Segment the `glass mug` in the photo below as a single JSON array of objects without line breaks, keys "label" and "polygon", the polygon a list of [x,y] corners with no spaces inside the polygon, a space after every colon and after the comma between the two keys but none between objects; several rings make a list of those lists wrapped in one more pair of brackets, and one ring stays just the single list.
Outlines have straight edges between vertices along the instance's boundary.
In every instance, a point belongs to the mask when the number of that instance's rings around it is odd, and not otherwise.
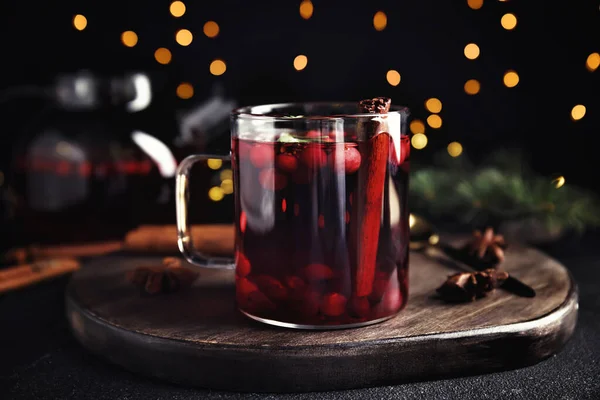
[{"label": "glass mug", "polygon": [[[209,155],[192,155],[183,160],[177,171],[176,195],[178,246],[187,260],[201,267],[235,269],[236,300],[238,309],[251,319],[277,326],[304,329],[329,329],[359,327],[383,321],[396,315],[406,304],[408,294],[409,214],[407,206],[410,141],[406,133],[408,109],[394,106],[387,114],[360,114],[355,103],[300,103],[245,107],[233,111],[231,119],[231,156]],[[211,158],[231,160],[234,177],[235,217],[235,259],[213,258],[198,252],[191,241],[188,213],[188,183],[191,165]]]}]

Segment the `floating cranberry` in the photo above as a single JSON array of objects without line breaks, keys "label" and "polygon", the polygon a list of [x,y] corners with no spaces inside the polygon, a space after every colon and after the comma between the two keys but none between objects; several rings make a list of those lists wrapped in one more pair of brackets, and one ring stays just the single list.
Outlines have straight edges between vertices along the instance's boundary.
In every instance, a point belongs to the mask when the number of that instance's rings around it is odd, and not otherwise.
[{"label": "floating cranberry", "polygon": [[345,310],[347,301],[346,297],[341,294],[333,292],[335,293],[329,293],[323,296],[320,309],[323,314],[331,317],[335,317],[339,316],[343,314]]},{"label": "floating cranberry", "polygon": [[411,148],[410,143],[408,136],[404,135],[400,137],[400,153],[401,154],[397,155],[395,146],[390,142],[390,151],[391,161],[399,165],[403,164],[407,159],[410,153]]},{"label": "floating cranberry", "polygon": [[245,212],[243,211],[241,211],[240,216],[240,230],[243,234],[245,232],[247,224],[247,217]]},{"label": "floating cranberry", "polygon": [[317,169],[322,167],[327,164],[327,154],[323,150],[320,145],[316,144],[308,144],[305,148],[300,155],[300,160],[308,167],[312,169]]},{"label": "floating cranberry", "polygon": [[275,163],[277,168],[285,172],[292,173],[297,169],[298,164],[298,160],[294,155],[286,153],[276,155]]},{"label": "floating cranberry", "polygon": [[240,159],[245,160],[249,155],[250,150],[252,149],[252,145],[249,143],[245,141],[239,140],[240,141],[236,141],[233,143],[237,143],[238,154]]},{"label": "floating cranberry", "polygon": [[381,311],[387,314],[394,313],[398,311],[402,304],[402,295],[401,291],[397,288],[390,288],[385,294],[382,300],[380,305]]},{"label": "floating cranberry", "polygon": [[303,272],[305,279],[310,282],[320,281],[332,279],[334,275],[332,269],[326,265],[317,263],[313,263],[308,265],[304,267]]},{"label": "floating cranberry", "polygon": [[321,132],[317,130],[311,130],[306,133],[305,137],[310,139],[314,139],[321,138]]},{"label": "floating cranberry", "polygon": [[367,297],[355,297],[357,296],[351,298],[349,305],[350,305],[350,314],[357,317],[367,317],[370,312],[370,303]]},{"label": "floating cranberry", "polygon": [[359,151],[354,147],[347,147],[344,152],[345,161],[344,166],[345,164],[345,170],[346,174],[351,174],[355,172],[359,169],[361,162],[361,155]]},{"label": "floating cranberry", "polygon": [[277,191],[283,189],[287,184],[287,177],[283,174],[277,171],[273,168],[268,168],[261,171],[258,178],[261,185],[265,189],[273,191]]},{"label": "floating cranberry", "polygon": [[282,285],[280,281],[273,277],[268,275],[261,275],[254,278],[254,281],[260,290],[270,299],[276,301],[280,301],[286,299],[287,295],[287,289]]},{"label": "floating cranberry", "polygon": [[272,166],[275,157],[274,150],[270,145],[266,144],[256,144],[250,149],[249,156],[251,163],[257,168],[262,168]]},{"label": "floating cranberry", "polygon": [[250,274],[251,270],[251,264],[249,260],[247,258],[242,252],[238,251],[236,255],[236,271],[237,275],[241,277],[245,277]]}]

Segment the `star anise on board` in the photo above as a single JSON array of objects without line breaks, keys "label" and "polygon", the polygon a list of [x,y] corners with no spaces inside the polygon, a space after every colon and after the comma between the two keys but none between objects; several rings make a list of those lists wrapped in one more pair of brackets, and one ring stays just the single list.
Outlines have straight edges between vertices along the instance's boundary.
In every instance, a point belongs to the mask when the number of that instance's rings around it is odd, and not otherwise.
[{"label": "star anise on board", "polygon": [[153,295],[161,293],[170,293],[185,288],[190,287],[199,275],[198,273],[182,266],[180,259],[173,257],[167,257],[162,260],[162,265],[154,266],[141,266],[127,272],[127,280],[142,290],[146,293]]},{"label": "star anise on board", "polygon": [[449,302],[464,302],[473,301],[478,298],[484,297],[502,284],[509,276],[506,272],[491,268],[483,271],[469,272],[461,272],[450,275],[444,283],[436,290],[443,299]]},{"label": "star anise on board", "polygon": [[487,228],[483,233],[479,230],[474,230],[472,240],[467,245],[465,249],[471,257],[475,257],[480,261],[485,263],[491,266],[503,262],[505,258],[504,251],[507,247],[506,243],[503,236],[499,234],[495,234],[492,228]]}]

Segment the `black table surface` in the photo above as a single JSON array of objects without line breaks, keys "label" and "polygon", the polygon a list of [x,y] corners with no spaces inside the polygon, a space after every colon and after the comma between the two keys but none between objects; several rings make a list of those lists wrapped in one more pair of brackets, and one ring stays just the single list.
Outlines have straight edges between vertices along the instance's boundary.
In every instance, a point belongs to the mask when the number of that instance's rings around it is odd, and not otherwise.
[{"label": "black table surface", "polygon": [[483,375],[335,392],[324,392],[304,394],[249,394],[211,391],[177,386],[135,375],[104,361],[89,353],[78,344],[71,334],[64,313],[64,293],[68,278],[60,278],[7,294],[0,298],[0,399],[9,399],[247,399],[420,399],[424,398],[445,399],[600,399],[600,232],[594,232],[583,237],[555,244],[542,249],[566,265],[572,273],[580,289],[580,303],[578,324],[574,335],[561,352],[538,364],[521,369]]}]

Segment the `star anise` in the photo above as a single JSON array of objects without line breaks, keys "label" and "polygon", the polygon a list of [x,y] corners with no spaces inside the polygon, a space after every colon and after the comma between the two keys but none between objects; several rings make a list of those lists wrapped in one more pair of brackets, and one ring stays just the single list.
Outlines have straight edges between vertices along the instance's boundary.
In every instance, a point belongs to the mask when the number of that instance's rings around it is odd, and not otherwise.
[{"label": "star anise", "polygon": [[506,272],[491,268],[483,271],[454,273],[456,274],[448,276],[447,280],[436,290],[445,301],[452,302],[464,302],[473,301],[478,298],[484,297],[502,284],[509,276]]},{"label": "star anise", "polygon": [[493,267],[504,261],[505,257],[504,250],[508,247],[503,236],[499,234],[495,234],[492,228],[487,228],[483,233],[478,230],[474,230],[472,240],[462,248],[466,259],[465,262],[478,270]]},{"label": "star anise", "polygon": [[145,292],[152,295],[162,293],[170,293],[191,286],[198,276],[197,272],[181,266],[181,260],[173,257],[163,258],[162,265],[158,266],[141,266],[127,273],[127,280],[137,286]]}]

